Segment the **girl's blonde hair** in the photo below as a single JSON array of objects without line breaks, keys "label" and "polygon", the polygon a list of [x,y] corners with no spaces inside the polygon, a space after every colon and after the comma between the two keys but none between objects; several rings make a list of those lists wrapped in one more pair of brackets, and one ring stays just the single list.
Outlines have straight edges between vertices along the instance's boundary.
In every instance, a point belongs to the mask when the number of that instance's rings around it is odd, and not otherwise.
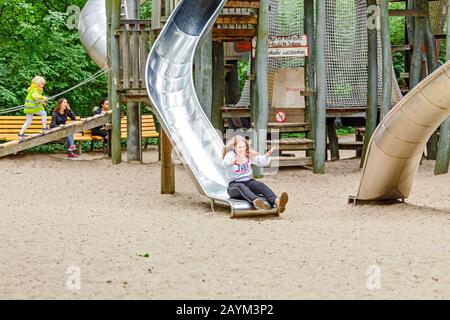
[{"label": "girl's blonde hair", "polygon": [[233,150],[240,141],[244,142],[246,145],[246,157],[250,157],[251,155],[255,153],[255,151],[251,149],[250,145],[247,139],[245,139],[245,137],[238,135],[236,135],[228,141],[226,145],[224,147],[223,154],[223,159],[229,151]]},{"label": "girl's blonde hair", "polygon": [[42,85],[46,83],[44,82],[46,82],[44,78],[40,76],[36,76],[32,79],[32,83],[38,85]]}]

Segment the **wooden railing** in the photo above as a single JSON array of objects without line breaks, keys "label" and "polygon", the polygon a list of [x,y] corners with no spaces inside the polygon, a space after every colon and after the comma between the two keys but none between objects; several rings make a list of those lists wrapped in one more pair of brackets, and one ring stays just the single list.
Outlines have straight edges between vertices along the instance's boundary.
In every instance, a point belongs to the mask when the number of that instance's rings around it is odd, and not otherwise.
[{"label": "wooden railing", "polygon": [[145,70],[147,59],[151,46],[152,39],[151,22],[150,20],[122,20],[119,32],[120,48],[120,80],[118,86],[119,91],[129,94],[135,93],[139,94],[141,90],[145,90]]}]

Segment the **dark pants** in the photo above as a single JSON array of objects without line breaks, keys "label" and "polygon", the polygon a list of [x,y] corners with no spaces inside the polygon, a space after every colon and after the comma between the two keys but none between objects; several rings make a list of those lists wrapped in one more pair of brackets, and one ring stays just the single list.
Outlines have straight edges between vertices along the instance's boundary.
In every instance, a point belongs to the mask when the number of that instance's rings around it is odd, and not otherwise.
[{"label": "dark pants", "polygon": [[108,133],[108,131],[107,130],[97,129],[99,128],[95,128],[93,129],[92,130],[92,135],[95,136],[100,136],[104,138],[106,142],[107,139]]},{"label": "dark pants", "polygon": [[270,205],[273,206],[275,201],[277,197],[271,189],[263,183],[259,181],[253,179],[248,180],[250,181],[240,182],[231,182],[226,190],[231,198],[240,199],[244,199],[252,203],[253,201],[261,196],[266,198]]}]

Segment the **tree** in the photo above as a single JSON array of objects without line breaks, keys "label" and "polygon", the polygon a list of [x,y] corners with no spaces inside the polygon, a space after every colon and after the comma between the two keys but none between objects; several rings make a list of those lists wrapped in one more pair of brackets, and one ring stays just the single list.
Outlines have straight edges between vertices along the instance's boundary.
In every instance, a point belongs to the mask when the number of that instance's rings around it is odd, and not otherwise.
[{"label": "tree", "polygon": [[[44,94],[51,96],[63,91],[90,77],[100,69],[93,63],[81,45],[76,28],[71,30],[65,25],[70,13],[66,13],[68,5],[78,5],[82,7],[87,0],[78,0],[64,1],[50,0],[38,1],[0,0],[0,51],[0,110],[22,104],[31,80],[35,75],[43,75],[48,82]],[[106,76],[102,76],[88,85],[75,90],[65,95],[78,115],[84,116],[90,115],[90,111],[107,92]],[[54,102],[46,106],[49,110],[54,106]]]}]

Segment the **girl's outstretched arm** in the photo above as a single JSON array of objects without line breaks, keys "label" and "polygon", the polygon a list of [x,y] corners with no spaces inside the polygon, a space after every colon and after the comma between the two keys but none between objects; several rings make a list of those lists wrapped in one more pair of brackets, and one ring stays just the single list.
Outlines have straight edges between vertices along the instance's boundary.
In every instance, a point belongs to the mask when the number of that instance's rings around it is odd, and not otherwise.
[{"label": "girl's outstretched arm", "polygon": [[259,155],[255,156],[253,163],[258,166],[263,167],[265,167],[270,166],[271,158],[271,156],[274,150],[274,148],[272,148],[264,155]]},{"label": "girl's outstretched arm", "polygon": [[222,161],[222,164],[221,164],[223,168],[228,168],[235,164],[237,159],[234,153],[230,152],[229,153],[228,152]]}]

